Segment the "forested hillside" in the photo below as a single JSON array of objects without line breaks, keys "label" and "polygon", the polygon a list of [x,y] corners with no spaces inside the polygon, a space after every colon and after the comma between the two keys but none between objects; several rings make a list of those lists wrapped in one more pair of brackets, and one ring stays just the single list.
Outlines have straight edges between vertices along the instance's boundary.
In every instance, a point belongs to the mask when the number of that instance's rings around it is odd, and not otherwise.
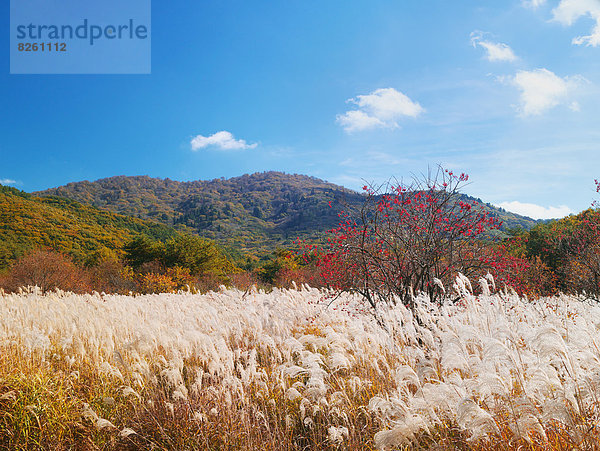
[{"label": "forested hillside", "polygon": [[[145,219],[151,219],[191,231],[205,237],[215,239],[232,249],[263,253],[291,243],[297,236],[315,238],[338,224],[340,210],[360,208],[364,200],[363,195],[345,188],[313,177],[272,172],[266,172],[227,179],[185,182],[139,176],[132,177],[120,176],[103,179],[93,182],[86,181],[74,183],[37,193],[44,196],[53,195],[65,197],[100,208]],[[503,229],[514,228],[528,229],[537,224],[535,220],[501,210],[477,200],[483,208],[491,211],[503,221]]]},{"label": "forested hillside", "polygon": [[121,256],[123,245],[136,236],[140,234],[163,240],[175,234],[175,230],[163,224],[112,213],[68,199],[55,197],[37,197],[10,187],[0,186],[0,269],[6,267],[9,262],[35,248],[50,248],[69,255],[76,261],[83,263],[92,263],[96,259]]}]

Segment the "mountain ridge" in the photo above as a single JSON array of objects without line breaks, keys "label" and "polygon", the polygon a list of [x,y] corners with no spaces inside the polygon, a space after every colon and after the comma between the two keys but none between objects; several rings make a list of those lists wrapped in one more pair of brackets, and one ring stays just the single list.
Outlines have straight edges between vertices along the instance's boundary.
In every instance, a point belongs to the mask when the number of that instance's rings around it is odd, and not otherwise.
[{"label": "mountain ridge", "polygon": [[[146,176],[116,176],[90,181],[73,182],[62,186],[32,193],[42,197],[51,195],[67,198],[105,210],[155,221],[217,241],[231,249],[247,252],[269,253],[277,247],[289,246],[296,238],[319,238],[339,222],[338,211],[360,207],[364,199],[363,195],[350,189],[307,175],[270,171],[242,175],[237,177],[183,182]],[[478,202],[486,209],[499,217],[504,223],[503,229],[517,228],[530,229],[538,222],[534,219],[504,211],[471,196],[463,195],[467,199]]]}]

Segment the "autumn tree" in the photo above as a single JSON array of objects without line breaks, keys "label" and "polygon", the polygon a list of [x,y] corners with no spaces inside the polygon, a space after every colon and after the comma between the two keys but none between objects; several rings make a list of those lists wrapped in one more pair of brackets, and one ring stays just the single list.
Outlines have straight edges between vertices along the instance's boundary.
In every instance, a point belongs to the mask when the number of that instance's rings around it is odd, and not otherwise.
[{"label": "autumn tree", "polygon": [[126,262],[137,270],[150,266],[156,266],[164,268],[183,268],[193,275],[198,275],[207,273],[220,275],[235,271],[235,267],[227,258],[221,249],[214,241],[193,235],[185,234],[178,234],[165,242],[153,240],[144,234],[132,240],[124,247]]},{"label": "autumn tree", "polygon": [[89,291],[89,281],[88,276],[83,270],[79,268],[66,256],[51,250],[36,250],[21,258],[14,263],[7,275],[3,278],[2,287],[10,291],[15,291],[20,287],[36,286],[45,292],[58,288],[66,291],[79,292],[77,293]]},{"label": "autumn tree", "polygon": [[136,269],[145,263],[151,262],[159,259],[161,255],[160,243],[152,239],[146,235],[139,235],[131,240],[124,246],[125,256],[125,261]]},{"label": "autumn tree", "polygon": [[[578,217],[579,222],[577,227],[573,231],[564,241],[564,247],[569,258],[573,272],[579,278],[574,280],[580,284],[579,289],[597,297],[600,295],[600,203],[596,200],[590,209],[584,211]],[[596,188],[596,192],[600,192],[600,182],[595,180]]]},{"label": "autumn tree", "polygon": [[449,287],[459,271],[469,277],[482,271],[489,266],[484,250],[489,244],[490,232],[500,226],[499,220],[473,203],[467,202],[459,190],[469,180],[466,174],[457,175],[450,171],[439,168],[434,173],[414,178],[410,184],[388,183],[378,187],[364,186],[365,200],[359,211],[343,213],[340,225],[331,231],[329,251],[322,254],[318,263],[323,277],[331,286],[359,293],[373,307],[380,302],[394,302],[398,298],[408,305],[412,305],[413,293],[424,291],[433,299],[439,299],[445,287]]},{"label": "autumn tree", "polygon": [[215,274],[228,272],[232,266],[220,249],[213,241],[193,235],[179,235],[168,240],[164,246],[164,252],[161,256],[161,261],[168,267],[173,267],[177,266],[188,269],[193,274],[211,273]]}]

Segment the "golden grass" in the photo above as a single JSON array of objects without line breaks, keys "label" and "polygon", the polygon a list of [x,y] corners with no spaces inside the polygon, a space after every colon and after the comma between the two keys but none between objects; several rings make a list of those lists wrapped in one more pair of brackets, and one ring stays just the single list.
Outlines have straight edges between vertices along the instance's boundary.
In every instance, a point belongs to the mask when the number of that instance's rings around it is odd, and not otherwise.
[{"label": "golden grass", "polygon": [[[419,321],[400,308],[379,312],[385,328],[370,315],[360,315],[356,297],[341,299],[345,309],[333,309],[317,301],[323,296],[317,290],[253,292],[246,296],[236,290],[196,295],[188,293],[131,297],[30,293],[0,296],[0,449],[126,449],[291,450],[384,449],[540,450],[599,449],[595,376],[600,374],[600,353],[593,354],[600,322],[600,311],[573,299],[547,300],[532,307],[515,298],[467,299],[466,306],[437,309],[423,301]],[[589,376],[585,385],[575,385],[568,371]],[[535,382],[537,377],[551,377],[555,370],[557,381]],[[503,374],[506,387],[494,379]],[[572,335],[562,335],[561,322]],[[543,321],[548,321],[554,329],[546,331]],[[508,337],[500,344],[500,329]],[[556,417],[549,414],[551,407],[557,409]],[[524,336],[509,336],[519,330]],[[500,327],[489,321],[496,317]],[[546,342],[538,338],[547,332]],[[556,398],[555,406],[545,402]],[[558,302],[569,303],[561,309]]]}]

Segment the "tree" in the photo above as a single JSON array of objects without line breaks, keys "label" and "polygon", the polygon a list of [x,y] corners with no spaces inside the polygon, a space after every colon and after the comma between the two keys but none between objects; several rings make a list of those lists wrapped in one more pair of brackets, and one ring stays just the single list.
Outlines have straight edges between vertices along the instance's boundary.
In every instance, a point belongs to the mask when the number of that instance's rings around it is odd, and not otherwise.
[{"label": "tree", "polygon": [[570,261],[575,263],[575,265],[570,265],[572,272],[579,277],[574,280],[577,291],[585,291],[596,296],[600,294],[600,209],[588,209],[579,215],[580,222],[573,232],[565,239],[565,249]]},{"label": "tree", "polygon": [[499,228],[500,224],[496,217],[476,207],[476,203],[465,202],[459,190],[468,180],[467,174],[457,175],[440,167],[435,173],[415,178],[408,185],[387,183],[379,187],[364,186],[365,200],[359,211],[342,213],[342,219],[338,227],[332,230],[329,251],[320,256],[318,264],[323,277],[331,286],[359,293],[373,308],[379,302],[394,302],[398,298],[408,305],[412,305],[413,293],[424,291],[434,300],[440,297],[444,286],[450,286],[459,271],[469,277],[489,266],[485,250],[489,246],[491,230]]},{"label": "tree", "polygon": [[39,287],[43,292],[49,291],[57,288],[62,290],[76,292],[86,292],[89,288],[89,281],[86,273],[79,268],[66,256],[51,250],[36,250],[16,261],[5,278],[2,282],[2,287],[10,291],[15,291],[22,287],[35,286]]},{"label": "tree", "polygon": [[[555,276],[557,287],[560,291],[572,293],[580,293],[584,291],[591,295],[600,296],[600,204],[596,200],[590,208],[576,215],[571,215],[564,218],[534,227],[526,236],[526,252],[529,259],[538,258]],[[600,192],[600,182],[595,180],[596,192]]]},{"label": "tree", "polygon": [[189,235],[180,235],[170,239],[165,244],[164,254],[161,261],[168,267],[173,267],[178,266],[189,269],[192,275],[207,273],[224,273],[229,270],[231,265],[214,242],[197,236]]},{"label": "tree", "polygon": [[125,255],[125,259],[127,263],[135,268],[139,267],[145,263],[151,262],[159,259],[162,253],[160,248],[160,244],[146,235],[140,235],[133,239],[124,246]]},{"label": "tree", "polygon": [[278,280],[286,273],[297,271],[299,268],[298,262],[293,252],[285,249],[277,248],[273,258],[269,259],[256,270],[256,274],[259,280],[268,284],[276,284]]}]

